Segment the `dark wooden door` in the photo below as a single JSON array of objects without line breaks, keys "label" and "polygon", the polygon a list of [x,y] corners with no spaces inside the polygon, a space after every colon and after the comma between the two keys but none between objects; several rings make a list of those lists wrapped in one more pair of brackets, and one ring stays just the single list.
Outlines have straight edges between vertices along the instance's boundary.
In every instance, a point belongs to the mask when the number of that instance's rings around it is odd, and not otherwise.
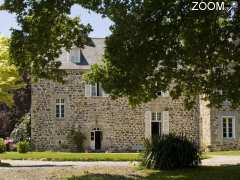
[{"label": "dark wooden door", "polygon": [[151,128],[152,132],[151,133],[152,137],[159,137],[160,135],[160,122],[153,122],[151,123],[152,127]]},{"label": "dark wooden door", "polygon": [[101,148],[101,131],[95,131],[95,150],[100,150]]}]

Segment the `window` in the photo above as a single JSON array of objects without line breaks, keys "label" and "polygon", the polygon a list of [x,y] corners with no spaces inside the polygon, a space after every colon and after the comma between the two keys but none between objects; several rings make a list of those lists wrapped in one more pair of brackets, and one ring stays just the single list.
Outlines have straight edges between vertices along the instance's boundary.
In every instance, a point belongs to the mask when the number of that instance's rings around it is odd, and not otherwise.
[{"label": "window", "polygon": [[70,52],[70,56],[71,62],[76,63],[76,64],[80,63],[80,48],[73,48]]},{"label": "window", "polygon": [[151,125],[151,134],[152,138],[155,137],[159,137],[161,134],[161,126],[162,128],[161,121],[161,112],[152,112],[151,117],[151,122],[152,120]]},{"label": "window", "polygon": [[92,85],[86,84],[85,87],[85,96],[88,96],[86,97],[90,96],[94,97],[98,96],[102,96],[106,95],[100,84],[97,83]]},{"label": "window", "polygon": [[152,112],[152,116],[151,117],[152,121],[161,121],[161,112]]},{"label": "window", "polygon": [[59,118],[64,118],[65,109],[63,108],[65,108],[64,105],[64,99],[59,98],[61,99],[56,99],[56,117]]},{"label": "window", "polygon": [[230,116],[226,117],[222,117],[222,124],[223,138],[235,138],[235,118]]}]

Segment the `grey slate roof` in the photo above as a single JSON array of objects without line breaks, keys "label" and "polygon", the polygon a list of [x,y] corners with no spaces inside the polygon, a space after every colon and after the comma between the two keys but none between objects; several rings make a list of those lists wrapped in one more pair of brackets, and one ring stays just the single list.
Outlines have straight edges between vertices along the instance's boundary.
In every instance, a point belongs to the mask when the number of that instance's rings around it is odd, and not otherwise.
[{"label": "grey slate roof", "polygon": [[59,59],[62,63],[61,69],[90,69],[91,65],[93,64],[100,63],[102,60],[104,52],[105,44],[105,38],[92,38],[93,44],[94,45],[93,47],[87,46],[83,47],[85,48],[81,50],[81,64],[76,64],[72,62],[71,62],[69,53],[65,51],[63,53],[59,58],[58,61]]}]

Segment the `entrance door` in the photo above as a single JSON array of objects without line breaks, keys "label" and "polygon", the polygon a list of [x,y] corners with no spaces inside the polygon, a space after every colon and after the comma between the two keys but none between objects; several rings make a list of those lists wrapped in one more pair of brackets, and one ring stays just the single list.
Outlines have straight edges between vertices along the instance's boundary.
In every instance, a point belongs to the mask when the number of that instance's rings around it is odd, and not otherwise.
[{"label": "entrance door", "polygon": [[151,123],[152,127],[151,126],[152,133],[151,131],[152,138],[157,137],[159,137],[161,133],[160,131],[161,127],[160,126],[160,122],[153,122]]},{"label": "entrance door", "polygon": [[100,150],[101,148],[101,131],[95,131],[95,150]]}]

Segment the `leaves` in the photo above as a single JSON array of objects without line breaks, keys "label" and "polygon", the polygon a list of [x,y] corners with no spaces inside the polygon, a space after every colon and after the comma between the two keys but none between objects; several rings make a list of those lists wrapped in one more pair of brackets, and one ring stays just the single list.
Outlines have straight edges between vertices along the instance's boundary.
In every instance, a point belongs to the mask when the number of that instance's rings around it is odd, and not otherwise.
[{"label": "leaves", "polygon": [[[232,19],[226,11],[191,11],[192,1],[188,0],[177,0],[173,1],[165,0],[153,0],[149,1],[135,0],[66,0],[62,1],[56,0],[47,1],[25,0],[6,0],[1,8],[17,14],[17,20],[21,29],[13,29],[10,46],[11,62],[17,66],[21,71],[26,70],[31,73],[34,79],[45,78],[62,81],[64,72],[58,68],[62,65],[57,59],[65,48],[68,52],[73,45],[80,47],[88,43],[87,34],[91,31],[91,27],[81,25],[78,18],[69,18],[71,5],[78,4],[109,17],[114,23],[111,27],[112,35],[106,39],[106,51],[104,59],[104,64],[93,66],[91,72],[86,75],[86,79],[102,83],[104,89],[114,97],[120,97],[125,96],[129,98],[130,103],[134,105],[150,101],[157,97],[156,92],[163,91],[169,91],[172,98],[176,99],[183,96],[187,107],[191,108],[194,104],[199,95],[204,95],[205,99],[210,101],[210,105],[221,106],[225,101],[229,101],[233,107],[238,107],[240,103],[240,64],[239,60],[240,50],[239,46],[240,32],[240,14],[236,13]],[[226,0],[222,0],[225,4],[230,3]]]},{"label": "leaves", "polygon": [[[102,83],[103,87],[109,93],[114,96],[127,96],[133,105],[149,101],[157,97],[156,92],[161,91],[170,91],[170,95],[175,99],[184,96],[186,107],[191,108],[196,102],[199,95],[205,95],[205,99],[210,101],[210,105],[217,106],[221,106],[225,101],[229,101],[234,108],[240,105],[240,80],[239,82],[240,66],[239,60],[240,54],[240,45],[239,41],[240,37],[239,27],[240,23],[240,15],[238,12],[232,20],[225,11],[191,11],[192,1],[184,0],[178,1],[154,0],[152,1],[138,1],[135,3],[129,3],[133,1],[118,1],[118,3],[112,3],[112,11],[108,10],[104,12],[107,15],[115,22],[111,28],[113,33],[106,39],[106,45],[105,64],[94,66],[86,79],[92,81],[96,80]],[[114,11],[117,7],[120,11]],[[223,1],[227,4],[229,1]]]},{"label": "leaves", "polygon": [[11,90],[19,88],[23,86],[22,82],[21,84],[20,81],[20,77],[16,68],[14,65],[10,65],[9,60],[9,53],[8,55],[9,49],[9,41],[7,38],[0,36],[0,102],[4,102],[8,104],[9,106],[13,104],[13,102]]},{"label": "leaves", "polygon": [[89,39],[87,35],[91,30],[90,25],[82,25],[79,18],[72,18],[69,16],[71,7],[75,1],[68,0],[64,1],[55,0],[47,1],[24,0],[20,1],[10,0],[5,0],[3,7],[5,9],[12,13],[17,13],[17,21],[20,26],[20,29],[13,29],[12,32],[10,47],[11,62],[18,67],[21,72],[28,72],[34,81],[40,78],[45,78],[62,81],[65,74],[65,71],[59,69],[61,62],[57,60],[63,49],[69,51],[72,46],[83,47],[83,45],[88,43]]}]

